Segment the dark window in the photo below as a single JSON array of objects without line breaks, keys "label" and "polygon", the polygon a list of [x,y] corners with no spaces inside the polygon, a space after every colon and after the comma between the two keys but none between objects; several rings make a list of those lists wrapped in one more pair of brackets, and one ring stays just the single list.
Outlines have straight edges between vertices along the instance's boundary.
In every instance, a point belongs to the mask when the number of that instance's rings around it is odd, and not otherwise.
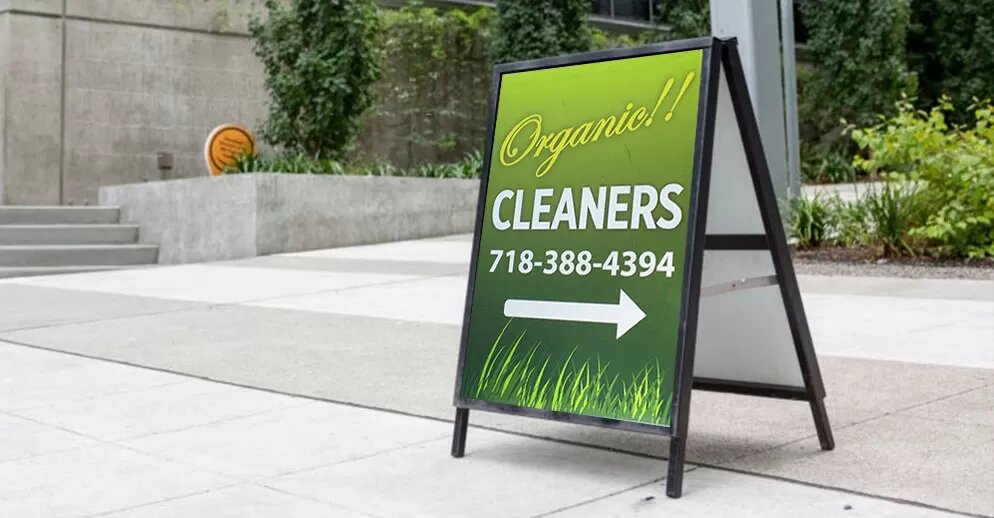
[{"label": "dark window", "polygon": [[654,3],[653,0],[592,0],[592,10],[593,14],[609,17],[613,17],[648,21],[651,20],[651,7]]}]

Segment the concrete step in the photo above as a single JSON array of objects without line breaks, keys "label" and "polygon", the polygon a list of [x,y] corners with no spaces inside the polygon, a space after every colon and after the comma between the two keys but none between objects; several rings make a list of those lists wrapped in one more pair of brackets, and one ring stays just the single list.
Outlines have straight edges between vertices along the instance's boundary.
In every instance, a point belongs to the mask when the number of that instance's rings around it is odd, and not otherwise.
[{"label": "concrete step", "polygon": [[157,254],[158,250],[156,246],[131,244],[132,245],[14,245],[0,246],[0,267],[38,267],[61,266],[99,266],[153,264],[157,262]]},{"label": "concrete step", "polygon": [[83,244],[132,244],[137,242],[139,227],[135,225],[94,224],[90,225],[0,225],[0,245],[60,245]]},{"label": "concrete step", "polygon": [[102,266],[93,265],[89,266],[66,266],[44,267],[0,267],[0,279],[9,278],[66,274],[106,271],[144,267],[144,265],[134,266],[123,265],[109,266]]},{"label": "concrete step", "polygon": [[119,207],[99,206],[8,206],[0,205],[0,225],[31,225],[54,224],[113,224],[119,222],[120,212]]}]

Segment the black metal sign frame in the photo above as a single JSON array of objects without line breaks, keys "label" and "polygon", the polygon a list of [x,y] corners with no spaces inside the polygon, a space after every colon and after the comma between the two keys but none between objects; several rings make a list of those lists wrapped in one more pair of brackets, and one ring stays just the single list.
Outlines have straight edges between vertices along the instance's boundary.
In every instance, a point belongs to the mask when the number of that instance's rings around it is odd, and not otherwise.
[{"label": "black metal sign frame", "polygon": [[[462,398],[461,388],[475,285],[491,160],[484,161],[457,373],[454,403],[456,407],[452,451],[454,457],[464,457],[470,409],[642,432],[670,437],[670,452],[668,458],[667,495],[674,498],[681,497],[692,389],[809,401],[822,450],[833,450],[834,442],[824,403],[825,392],[773,188],[735,39],[698,38],[690,40],[497,65],[494,71],[485,156],[491,157],[502,75],[510,73],[693,50],[703,50],[700,100],[695,147],[693,185],[691,196],[684,282],[682,290],[681,325],[678,340],[673,415],[671,427],[513,406]],[[798,387],[694,377],[693,372],[704,250],[770,250],[778,283],[805,387]],[[706,226],[718,93],[724,71],[764,227],[766,234],[706,235]]]}]

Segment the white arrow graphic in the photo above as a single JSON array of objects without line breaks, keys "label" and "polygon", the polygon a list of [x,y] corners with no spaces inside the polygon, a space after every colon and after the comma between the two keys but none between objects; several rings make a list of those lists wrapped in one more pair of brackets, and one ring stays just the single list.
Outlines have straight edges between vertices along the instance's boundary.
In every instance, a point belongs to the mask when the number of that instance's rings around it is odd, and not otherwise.
[{"label": "white arrow graphic", "polygon": [[632,299],[624,291],[620,290],[618,304],[585,303],[533,300],[507,299],[504,306],[505,317],[613,324],[617,325],[616,332],[616,338],[620,338],[647,316]]}]

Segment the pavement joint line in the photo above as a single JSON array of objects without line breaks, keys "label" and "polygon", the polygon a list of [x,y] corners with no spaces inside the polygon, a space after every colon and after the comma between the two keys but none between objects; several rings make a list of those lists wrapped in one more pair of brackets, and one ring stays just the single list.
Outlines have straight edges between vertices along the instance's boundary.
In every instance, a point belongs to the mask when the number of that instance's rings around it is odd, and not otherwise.
[{"label": "pavement joint line", "polygon": [[[553,510],[530,516],[530,518],[542,518],[552,516],[568,510],[574,509],[616,496],[630,491],[634,491],[643,488],[648,487],[666,480],[667,477],[663,476],[634,486],[611,492],[602,496],[596,497],[572,504]],[[699,466],[695,466],[690,469],[684,469],[685,474],[700,468]]]},{"label": "pavement joint line", "polygon": [[356,462],[399,451],[406,449],[444,440],[447,441],[451,440],[451,434],[447,434],[422,440],[361,455],[338,460],[322,464],[284,471],[271,476],[263,477],[263,480],[270,480],[284,476],[293,475],[330,467]]},{"label": "pavement joint line", "polygon": [[[23,456],[0,460],[0,466],[7,463],[12,463],[26,460],[46,457],[99,446],[99,444],[86,444],[67,448],[63,448],[32,455]],[[14,419],[28,422],[34,424],[55,429],[72,435],[90,440],[96,440],[87,435],[46,423],[42,423],[28,418],[5,411],[0,410],[0,413]]]},{"label": "pavement joint line", "polygon": [[[167,310],[102,317],[65,322],[61,322],[16,328],[0,329],[0,334],[4,334],[94,323],[177,313],[206,310],[244,305],[286,298],[315,295],[409,282],[461,275],[463,274],[440,274],[436,275],[416,276],[407,279],[386,281],[358,286],[350,286],[325,290],[302,292],[291,294],[234,301],[213,303],[200,301],[142,296],[65,288],[8,283],[24,287],[40,287],[50,289],[72,291],[94,294],[152,299],[161,301],[176,302],[182,302],[195,305],[194,307],[183,307]],[[307,311],[299,310],[283,309],[283,311]],[[367,318],[383,318],[368,315]]]},{"label": "pavement joint line", "polygon": [[[300,407],[314,403],[313,401],[305,401],[286,406],[247,414],[231,416],[230,417],[217,419],[206,422],[183,426],[178,428],[163,430],[147,433],[111,439],[109,439],[109,444],[117,444],[129,441],[133,441],[170,433],[182,432],[202,427],[210,426],[233,421],[252,418]],[[33,421],[39,424],[43,424],[53,426],[59,426],[52,423],[38,420]],[[79,432],[79,434],[89,438],[94,438]],[[289,396],[285,396],[295,399],[300,399],[299,397]],[[194,380],[189,380],[185,383],[192,383]],[[101,399],[100,395],[92,399]],[[27,417],[18,415],[18,417],[27,419]]]},{"label": "pavement joint line", "polygon": [[[370,410],[452,424],[451,420],[358,403],[293,393],[211,378],[157,367],[153,367],[107,358],[51,348],[44,346],[0,338],[0,342],[106,362],[176,375],[253,390]],[[696,462],[687,462],[687,466],[703,467],[807,485],[813,487],[838,491],[931,509],[949,512],[964,516],[982,518],[992,518],[988,516],[959,511],[929,504],[820,484],[813,483],[733,468],[719,464],[712,464]],[[505,430],[494,427],[470,424],[470,427],[506,434],[639,457],[669,461],[667,457],[644,454],[608,447]],[[846,429],[902,412],[985,388],[993,383],[986,383],[981,386],[963,390],[911,406],[877,415],[836,428],[834,430]],[[756,452],[731,459],[727,463],[764,453],[802,441],[816,438],[816,433]],[[158,459],[185,464],[165,457]],[[106,443],[130,449],[126,446],[115,443]],[[230,477],[232,476],[224,473],[214,473]],[[146,452],[135,450],[143,454],[152,456]],[[103,443],[102,439],[92,438]],[[198,469],[204,470],[196,466],[189,466]]]},{"label": "pavement joint line", "polygon": [[915,507],[944,512],[972,518],[992,518],[994,515],[986,515],[956,510],[921,502],[845,488],[832,486],[791,478],[718,465],[701,464],[702,467],[744,475],[757,477],[815,488],[833,491]]},{"label": "pavement joint line", "polygon": [[[906,407],[885,411],[879,414],[845,424],[832,426],[833,432],[842,430],[846,430],[888,417],[894,416],[909,417],[905,412],[948,399],[956,397],[987,388],[994,385],[994,383],[985,383],[982,385],[966,389]],[[725,464],[760,455],[805,441],[818,438],[816,433],[807,435],[756,451],[731,458],[720,464]],[[926,418],[919,418],[925,420],[930,420]]]},{"label": "pavement joint line", "polygon": [[[104,439],[60,426],[47,423],[26,417],[18,416],[37,424],[50,427],[94,441],[98,444],[87,445],[55,452],[51,452],[19,459],[19,460],[34,459],[88,449],[94,449],[102,446],[122,449],[156,461],[180,465],[195,470],[215,475],[245,483],[252,482],[250,480],[237,476],[192,464],[166,456],[157,454],[136,448],[122,443]],[[1,465],[12,461],[0,461]]]},{"label": "pavement joint line", "polygon": [[281,494],[325,505],[334,509],[344,509],[361,514],[370,518],[386,518],[379,515],[371,514],[368,511],[355,509],[351,507],[319,499],[309,495],[300,494],[292,492],[279,488],[268,485],[262,482],[251,482],[250,484],[257,487],[280,493]]},{"label": "pavement joint line", "polygon": [[[89,401],[106,397],[120,396],[148,390],[189,383],[189,380],[177,380],[153,385],[110,392],[103,394],[85,396],[55,403],[49,403],[33,406],[13,409],[9,408],[5,411],[10,414],[27,419],[28,417],[20,414],[19,412],[29,411],[43,409],[66,403],[77,403]],[[6,341],[0,337],[0,344]],[[12,345],[21,345],[16,343]]]},{"label": "pavement joint line", "polygon": [[133,510],[164,503],[191,497],[209,494],[215,492],[250,485],[247,483],[239,483],[230,485],[182,494],[156,500],[134,505],[114,509],[93,514],[84,515],[80,518],[96,518],[126,511]]},{"label": "pavement joint line", "polygon": [[[937,422],[948,423],[969,427],[976,427],[990,430],[994,430],[994,426],[986,424],[974,422],[958,420],[954,418],[948,418],[938,419],[912,414],[897,414],[896,416],[913,420],[924,421],[933,423]],[[991,444],[994,444],[994,439],[992,439]]]},{"label": "pavement joint line", "polygon": [[[282,391],[265,387],[260,387],[178,371],[128,362],[126,361],[53,348],[46,346],[17,341],[0,337],[0,343],[3,343],[56,353],[158,372],[166,373],[198,380],[273,394],[305,399],[317,402],[336,404],[356,408],[387,413],[450,424],[454,422],[449,419],[443,418],[342,400],[338,400],[305,394]],[[610,447],[508,430],[484,425],[470,424],[471,428],[568,445],[599,450],[642,458],[661,460],[668,460],[666,456],[644,454]],[[687,462],[688,466],[698,463]]]}]

